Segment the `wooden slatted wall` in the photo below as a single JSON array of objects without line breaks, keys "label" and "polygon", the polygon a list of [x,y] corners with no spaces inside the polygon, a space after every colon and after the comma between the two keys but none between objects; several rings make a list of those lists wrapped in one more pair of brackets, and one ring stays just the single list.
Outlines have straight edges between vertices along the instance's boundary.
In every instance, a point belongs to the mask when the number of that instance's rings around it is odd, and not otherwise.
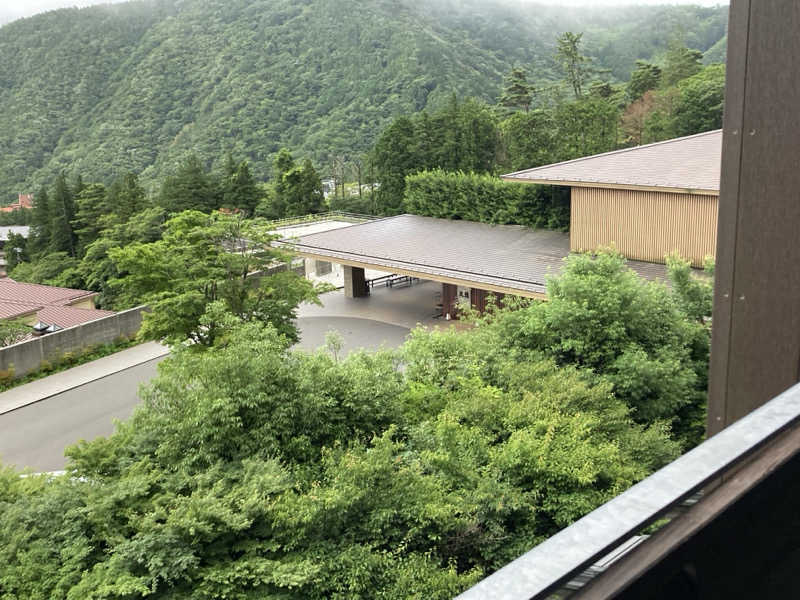
[{"label": "wooden slatted wall", "polygon": [[718,196],[659,192],[573,187],[571,205],[571,251],[585,251],[613,245],[628,258],[663,263],[667,254],[676,251],[697,266],[702,266],[706,256],[714,256],[716,249]]}]

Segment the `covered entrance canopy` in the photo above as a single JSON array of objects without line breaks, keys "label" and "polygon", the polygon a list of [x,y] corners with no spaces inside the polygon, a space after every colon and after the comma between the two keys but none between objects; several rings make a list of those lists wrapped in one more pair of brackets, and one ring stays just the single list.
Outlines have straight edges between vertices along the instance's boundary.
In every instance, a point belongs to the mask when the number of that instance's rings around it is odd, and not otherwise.
[{"label": "covered entrance canopy", "polygon": [[[345,279],[345,292],[359,297],[364,268],[411,276],[475,290],[537,298],[545,298],[547,275],[559,273],[570,250],[569,234],[512,225],[494,225],[465,221],[454,221],[406,214],[357,224],[333,230],[310,234],[282,242],[304,257],[339,263],[350,267]],[[629,266],[648,279],[665,278],[665,266],[630,260]]]}]

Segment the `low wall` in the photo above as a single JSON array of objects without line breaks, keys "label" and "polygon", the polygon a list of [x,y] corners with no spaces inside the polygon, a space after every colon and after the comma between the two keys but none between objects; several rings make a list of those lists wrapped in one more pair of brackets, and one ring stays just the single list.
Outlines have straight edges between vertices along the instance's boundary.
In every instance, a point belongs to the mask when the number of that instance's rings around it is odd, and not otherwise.
[{"label": "low wall", "polygon": [[13,372],[15,379],[39,369],[44,361],[54,362],[67,353],[81,352],[87,348],[113,342],[123,338],[133,337],[140,329],[143,313],[148,307],[141,306],[106,317],[9,346],[0,349],[0,372]]}]

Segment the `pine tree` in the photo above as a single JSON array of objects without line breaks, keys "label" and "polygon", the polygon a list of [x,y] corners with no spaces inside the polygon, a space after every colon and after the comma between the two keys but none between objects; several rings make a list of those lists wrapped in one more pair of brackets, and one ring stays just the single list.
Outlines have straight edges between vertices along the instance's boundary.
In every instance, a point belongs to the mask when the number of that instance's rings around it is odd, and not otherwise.
[{"label": "pine tree", "polygon": [[589,65],[590,58],[581,54],[581,42],[583,33],[575,33],[567,31],[557,38],[557,47],[555,58],[561,67],[567,81],[573,90],[575,98],[581,98],[583,95],[583,87],[590,76],[592,71]]}]

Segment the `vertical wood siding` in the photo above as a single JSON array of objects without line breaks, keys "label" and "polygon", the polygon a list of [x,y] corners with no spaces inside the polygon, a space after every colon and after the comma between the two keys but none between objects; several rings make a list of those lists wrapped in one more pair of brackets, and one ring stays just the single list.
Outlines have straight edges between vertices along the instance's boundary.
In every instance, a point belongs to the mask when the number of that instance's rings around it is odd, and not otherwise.
[{"label": "vertical wood siding", "polygon": [[666,255],[676,251],[697,266],[702,266],[706,256],[714,256],[716,248],[718,197],[692,194],[572,187],[570,245],[572,251],[586,251],[612,245],[628,258],[664,264]]}]

